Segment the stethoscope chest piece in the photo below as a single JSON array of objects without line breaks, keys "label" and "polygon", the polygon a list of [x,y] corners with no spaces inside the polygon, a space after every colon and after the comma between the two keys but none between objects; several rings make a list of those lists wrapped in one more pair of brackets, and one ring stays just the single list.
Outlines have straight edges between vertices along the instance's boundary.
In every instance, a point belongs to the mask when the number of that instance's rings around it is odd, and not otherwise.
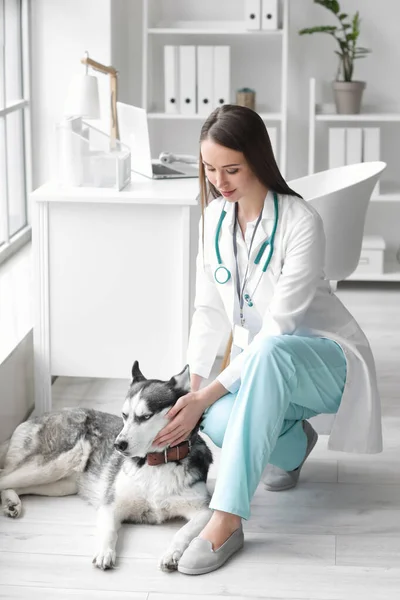
[{"label": "stethoscope chest piece", "polygon": [[251,298],[249,294],[245,294],[244,297],[244,299],[248,306],[251,307],[253,306],[253,303]]},{"label": "stethoscope chest piece", "polygon": [[220,284],[224,284],[228,282],[231,277],[231,273],[230,272],[225,266],[221,265],[216,268],[214,275],[216,282]]}]

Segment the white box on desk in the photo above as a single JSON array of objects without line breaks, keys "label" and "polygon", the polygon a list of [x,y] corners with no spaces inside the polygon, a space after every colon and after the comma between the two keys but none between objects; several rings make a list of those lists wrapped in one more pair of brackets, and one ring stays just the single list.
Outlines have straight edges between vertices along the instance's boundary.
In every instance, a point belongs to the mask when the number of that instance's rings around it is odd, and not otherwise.
[{"label": "white box on desk", "polygon": [[68,187],[88,187],[111,188],[122,190],[131,180],[131,149],[119,140],[113,140],[102,131],[86,123],[82,123],[82,118],[64,118],[64,120],[56,124],[57,154],[58,162],[57,167],[56,180],[61,184]]},{"label": "white box on desk", "polygon": [[364,236],[363,240],[361,253],[358,265],[353,274],[380,274],[384,273],[384,253],[386,246],[385,239],[381,236]]}]

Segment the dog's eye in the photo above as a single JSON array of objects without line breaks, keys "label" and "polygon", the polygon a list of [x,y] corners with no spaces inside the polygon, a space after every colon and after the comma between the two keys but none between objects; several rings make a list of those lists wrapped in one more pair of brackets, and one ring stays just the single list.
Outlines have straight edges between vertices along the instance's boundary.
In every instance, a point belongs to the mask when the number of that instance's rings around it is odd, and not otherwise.
[{"label": "dog's eye", "polygon": [[123,413],[122,414],[122,417],[125,421],[128,417],[127,414]]},{"label": "dog's eye", "polygon": [[150,419],[152,415],[150,414],[148,415],[144,415],[142,416],[143,420],[147,421],[148,420]]}]

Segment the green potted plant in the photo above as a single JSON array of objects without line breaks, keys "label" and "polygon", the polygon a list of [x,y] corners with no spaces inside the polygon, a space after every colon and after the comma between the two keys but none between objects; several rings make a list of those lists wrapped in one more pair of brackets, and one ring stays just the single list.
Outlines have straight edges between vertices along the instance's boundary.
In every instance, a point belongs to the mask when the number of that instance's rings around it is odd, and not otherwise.
[{"label": "green potted plant", "polygon": [[325,33],[333,37],[339,45],[339,50],[334,51],[339,57],[339,62],[336,79],[333,83],[333,87],[336,107],[338,113],[343,114],[354,114],[360,112],[361,102],[363,90],[365,89],[366,83],[362,81],[353,81],[354,63],[356,59],[364,58],[370,51],[370,50],[357,45],[360,32],[360,21],[358,10],[349,22],[349,15],[342,12],[338,0],[314,0],[314,3],[324,7],[333,13],[340,23],[336,26],[318,26],[301,29],[298,34],[303,35],[317,33]]}]

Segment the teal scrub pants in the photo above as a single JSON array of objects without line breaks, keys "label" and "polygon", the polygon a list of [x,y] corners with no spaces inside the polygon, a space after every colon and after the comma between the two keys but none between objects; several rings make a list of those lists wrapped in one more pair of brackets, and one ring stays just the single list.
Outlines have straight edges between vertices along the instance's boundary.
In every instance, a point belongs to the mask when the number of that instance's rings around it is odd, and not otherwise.
[{"label": "teal scrub pants", "polygon": [[251,500],[260,481],[264,468],[270,463],[287,471],[296,469],[304,459],[307,445],[307,438],[302,426],[302,421],[321,413],[336,413],[340,404],[346,378],[346,361],[342,348],[335,342],[325,338],[302,337],[293,335],[281,335],[254,342],[251,351],[243,364],[240,387],[236,394],[227,393],[206,410],[200,428],[216,445],[222,448],[220,464],[214,493],[210,505],[212,509],[235,514],[245,519],[249,518]]}]

